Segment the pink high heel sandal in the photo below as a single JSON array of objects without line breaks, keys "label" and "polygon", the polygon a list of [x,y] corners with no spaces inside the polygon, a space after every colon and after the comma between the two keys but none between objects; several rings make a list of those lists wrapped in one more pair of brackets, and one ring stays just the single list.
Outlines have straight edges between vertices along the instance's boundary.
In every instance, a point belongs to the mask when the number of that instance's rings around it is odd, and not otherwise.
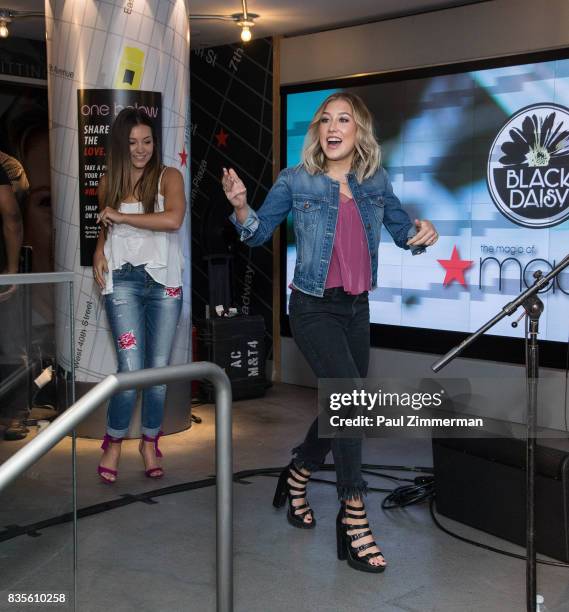
[{"label": "pink high heel sandal", "polygon": [[[116,481],[118,474],[118,470],[114,470],[110,468],[104,467],[99,464],[97,471],[100,478],[104,483],[108,484],[112,484]],[[105,434],[101,448],[105,452],[109,447],[110,443],[121,444],[123,439],[124,438],[116,438],[109,435]],[[112,480],[104,475],[109,475],[114,477]]]},{"label": "pink high heel sandal", "polygon": [[[142,455],[143,446],[143,442],[153,442],[154,444],[155,456],[162,459],[163,455],[158,446],[158,442],[159,438],[164,434],[161,430],[155,437],[148,436],[145,434],[143,434],[139,447],[139,451]],[[155,479],[160,478],[164,476],[164,472],[163,467],[157,466],[152,468],[148,469],[144,472],[146,477]]]}]

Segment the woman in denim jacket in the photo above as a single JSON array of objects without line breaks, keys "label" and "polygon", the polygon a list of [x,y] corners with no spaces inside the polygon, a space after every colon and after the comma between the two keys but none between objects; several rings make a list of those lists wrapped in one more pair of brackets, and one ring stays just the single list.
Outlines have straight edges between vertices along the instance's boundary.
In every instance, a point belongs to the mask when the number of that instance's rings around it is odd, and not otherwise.
[{"label": "woman in denim jacket", "polygon": [[[380,164],[380,150],[374,132],[372,116],[362,100],[353,94],[342,92],[330,95],[319,107],[310,123],[300,165],[282,171],[263,204],[257,212],[248,207],[245,186],[233,169],[223,171],[223,188],[234,209],[232,219],[244,242],[250,246],[260,245],[269,240],[274,230],[292,210],[297,253],[289,310],[290,323],[295,341],[318,378],[359,379],[367,376],[370,342],[368,291],[376,287],[378,250],[381,228],[384,223],[398,246],[418,254],[437,241],[438,235],[431,221],[411,221],[393,192],[388,176]],[[318,438],[318,419],[312,423],[303,443],[293,450],[294,458],[280,476],[273,504],[279,508],[289,499],[288,520],[293,526],[306,529],[315,527],[316,522],[306,497],[306,488],[310,475],[323,463],[328,452],[332,451],[337,477],[338,494],[341,504],[337,520],[338,557],[355,569],[376,573],[384,571],[386,562],[369,529],[363,499],[367,486],[361,475],[362,438]]]}]

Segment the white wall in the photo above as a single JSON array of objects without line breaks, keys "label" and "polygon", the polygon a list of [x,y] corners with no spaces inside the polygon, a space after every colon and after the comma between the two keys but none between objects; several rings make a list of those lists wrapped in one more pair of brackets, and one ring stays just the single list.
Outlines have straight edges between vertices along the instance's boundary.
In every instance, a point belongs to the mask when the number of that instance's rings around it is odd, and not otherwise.
[{"label": "white wall", "polygon": [[569,46],[569,2],[565,0],[493,0],[493,1],[425,14],[291,38],[281,40],[281,85],[329,79],[350,75],[383,72],[501,56]]},{"label": "white wall", "polygon": [[[360,74],[384,72],[524,53],[569,46],[569,0],[494,0],[489,2],[410,17],[285,39],[281,43],[281,85],[310,82]],[[430,374],[430,365],[438,356],[385,349],[372,349],[370,376],[399,376],[422,377]],[[524,376],[523,367],[476,360],[458,359],[444,370],[444,376],[497,377]],[[282,338],[282,382],[315,387],[315,380],[291,338]],[[557,406],[555,427],[564,428],[564,371],[543,371],[557,382],[551,403]],[[479,398],[481,403],[497,396],[511,402],[519,400],[513,397],[505,398],[499,381],[489,390],[487,398]]]}]

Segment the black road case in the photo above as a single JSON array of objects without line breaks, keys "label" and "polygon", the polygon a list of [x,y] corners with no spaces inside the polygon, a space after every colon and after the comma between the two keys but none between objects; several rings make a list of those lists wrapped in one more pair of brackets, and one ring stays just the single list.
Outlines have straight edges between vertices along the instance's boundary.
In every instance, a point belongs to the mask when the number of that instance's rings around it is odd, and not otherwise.
[{"label": "black road case", "polygon": [[[200,321],[197,326],[198,336],[198,360],[214,362],[225,370],[231,382],[234,400],[260,397],[264,395],[267,385],[265,369],[265,325],[262,315],[254,316],[237,316],[229,318],[211,318]],[[213,385],[205,380],[201,385],[201,395],[203,399],[209,402],[213,401]]]},{"label": "black road case", "polygon": [[[442,515],[523,546],[526,540],[526,498],[525,441],[506,438],[433,438],[433,450],[437,511]],[[536,450],[536,551],[569,563],[569,453],[565,440],[539,440]]]}]

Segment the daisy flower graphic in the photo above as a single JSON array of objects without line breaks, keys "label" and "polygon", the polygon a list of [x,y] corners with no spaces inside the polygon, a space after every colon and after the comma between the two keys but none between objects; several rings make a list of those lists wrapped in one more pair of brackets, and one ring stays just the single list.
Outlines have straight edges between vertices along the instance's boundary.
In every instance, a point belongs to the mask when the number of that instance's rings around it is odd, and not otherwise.
[{"label": "daisy flower graphic", "polygon": [[504,142],[501,147],[504,156],[500,158],[499,162],[506,166],[546,167],[556,158],[569,155],[569,130],[562,130],[563,121],[559,121],[555,126],[555,119],[556,113],[552,112],[544,118],[538,118],[535,114],[529,115],[523,120],[521,128],[514,128],[509,131],[510,141]]}]

